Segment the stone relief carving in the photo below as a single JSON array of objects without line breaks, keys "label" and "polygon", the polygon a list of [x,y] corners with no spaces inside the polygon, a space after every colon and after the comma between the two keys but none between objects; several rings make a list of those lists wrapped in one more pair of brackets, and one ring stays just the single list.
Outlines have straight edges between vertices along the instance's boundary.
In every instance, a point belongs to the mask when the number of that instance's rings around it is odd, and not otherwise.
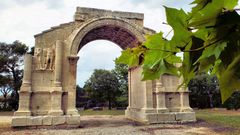
[{"label": "stone relief carving", "polygon": [[46,50],[45,48],[44,64],[44,65],[43,69],[48,70],[46,69],[53,70],[54,68],[55,54],[55,49],[51,48],[47,48]]},{"label": "stone relief carving", "polygon": [[36,70],[41,70],[42,68],[42,63],[41,65],[42,57],[42,49],[40,48],[36,48],[35,55],[36,66]]},{"label": "stone relief carving", "polygon": [[40,48],[36,48],[35,55],[35,65],[36,63],[35,69],[38,70],[54,70],[55,66],[54,67],[55,57],[55,49],[53,48],[46,48],[42,49]]}]

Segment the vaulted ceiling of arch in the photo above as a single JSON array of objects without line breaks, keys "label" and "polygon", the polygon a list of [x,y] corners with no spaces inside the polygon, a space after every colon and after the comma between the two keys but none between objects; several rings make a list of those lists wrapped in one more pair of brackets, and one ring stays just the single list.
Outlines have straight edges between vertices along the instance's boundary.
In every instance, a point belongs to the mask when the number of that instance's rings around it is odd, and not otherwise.
[{"label": "vaulted ceiling of arch", "polygon": [[96,28],[87,33],[81,41],[79,50],[86,44],[92,41],[97,40],[108,40],[113,42],[120,46],[122,49],[131,48],[139,44],[139,43],[136,37],[131,33],[124,29],[119,27],[106,25],[107,26],[101,26],[103,27]]}]

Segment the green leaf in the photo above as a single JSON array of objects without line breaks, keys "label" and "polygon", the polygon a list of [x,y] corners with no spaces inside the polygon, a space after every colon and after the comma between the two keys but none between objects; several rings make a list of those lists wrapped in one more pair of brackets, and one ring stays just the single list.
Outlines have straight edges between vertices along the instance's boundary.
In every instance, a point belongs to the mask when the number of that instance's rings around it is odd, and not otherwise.
[{"label": "green leaf", "polygon": [[165,58],[166,61],[171,64],[178,63],[182,63],[182,61],[181,57],[177,56],[173,54],[169,54],[171,55],[167,56],[167,58]]},{"label": "green leaf", "polygon": [[189,22],[189,26],[198,28],[203,27],[210,26],[214,26],[216,24],[216,20],[217,18],[220,14],[224,6],[224,0],[212,0],[210,1],[205,1],[201,4],[205,3],[206,5],[201,8],[195,9],[193,9],[194,11],[192,15],[192,17]]},{"label": "green leaf", "polygon": [[143,66],[145,68],[152,68],[156,65],[157,65],[159,61],[163,59],[164,55],[163,54],[165,53],[157,50],[147,50],[144,55],[144,59]]},{"label": "green leaf", "polygon": [[[195,68],[193,68],[193,64],[192,59],[190,53],[191,52],[184,52],[183,59],[183,63],[180,69],[182,75],[184,79],[184,83],[187,84],[188,84],[190,80],[194,77],[195,73],[194,75]],[[193,44],[192,43],[191,41],[186,47],[186,48],[184,49],[189,50],[191,49]]]},{"label": "green leaf", "polygon": [[216,57],[212,56],[205,59],[202,59],[200,62],[198,72],[207,72],[211,69],[213,68],[213,64],[214,64],[216,59],[214,58]]},{"label": "green leaf", "polygon": [[142,80],[151,80],[158,79],[161,75],[166,74],[178,75],[178,69],[177,67],[173,65],[168,63],[162,59],[163,60],[160,60],[156,63],[154,67],[148,68],[147,68],[143,66],[143,71],[142,76],[143,74]]},{"label": "green leaf", "polygon": [[153,35],[150,35],[146,36],[147,40],[143,43],[143,45],[150,49],[162,49],[163,51],[164,47],[163,47],[166,41],[166,40],[163,39],[163,33],[161,32]]},{"label": "green leaf", "polygon": [[180,10],[172,8],[165,7],[167,20],[168,24],[173,28],[174,32],[174,36],[172,37],[171,44],[173,46],[181,47],[185,47],[190,40],[191,34],[192,36],[191,32],[189,32],[187,27],[188,21],[188,16],[182,9]]},{"label": "green leaf", "polygon": [[222,103],[223,103],[231,96],[233,92],[240,89],[240,77],[236,75],[236,72],[239,72],[240,68],[240,55],[236,56],[238,57],[233,58],[235,59],[231,62],[227,68],[227,69],[222,72],[220,77],[219,80],[221,95],[222,99]]},{"label": "green leaf", "polygon": [[219,58],[218,60],[216,60],[214,64],[213,69],[211,72],[211,75],[217,75],[218,78],[220,78],[220,74],[217,73],[221,72],[221,68],[222,64],[221,66],[222,62]]},{"label": "green leaf", "polygon": [[201,29],[197,31],[194,33],[194,36],[205,41],[206,39],[207,41],[208,34],[208,30],[206,29]]},{"label": "green leaf", "polygon": [[190,13],[194,13],[193,14],[204,8],[207,4],[208,3],[212,0],[195,0],[195,1],[190,4],[196,4],[196,6],[192,8],[192,12]]},{"label": "green leaf", "polygon": [[232,10],[236,5],[237,7],[238,1],[239,0],[224,0],[224,8],[229,9],[227,10]]},{"label": "green leaf", "polygon": [[122,53],[120,57],[116,59],[116,62],[120,64],[120,63],[122,64],[126,64],[130,66],[131,67],[138,66],[140,63],[139,59],[140,55],[144,53],[145,49],[144,51],[144,48],[138,47],[134,48],[131,48],[133,49],[127,48],[127,49],[122,51]]},{"label": "green leaf", "polygon": [[215,59],[218,59],[221,53],[227,45],[227,43],[225,42],[220,42],[222,43],[217,43],[205,48],[201,56],[198,60],[197,62],[202,60],[203,59],[209,58],[211,56],[215,56]]},{"label": "green leaf", "polygon": [[173,8],[165,7],[166,15],[168,24],[173,27],[173,29],[176,27],[183,26],[187,26],[188,15],[181,9],[180,10]]}]

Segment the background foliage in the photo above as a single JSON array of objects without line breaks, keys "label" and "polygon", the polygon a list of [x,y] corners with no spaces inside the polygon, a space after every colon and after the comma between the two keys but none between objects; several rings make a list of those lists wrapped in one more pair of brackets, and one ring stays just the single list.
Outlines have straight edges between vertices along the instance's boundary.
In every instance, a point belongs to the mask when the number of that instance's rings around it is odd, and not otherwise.
[{"label": "background foliage", "polygon": [[16,41],[10,44],[3,43],[0,43],[0,91],[3,96],[2,102],[4,102],[4,104],[1,108],[4,110],[10,110],[15,109],[15,111],[18,107],[18,92],[20,88],[22,80],[23,74],[23,69],[22,71],[23,65],[23,57],[26,52],[27,52],[28,48],[26,45],[18,41]]},{"label": "background foliage", "polygon": [[93,73],[90,78],[86,81],[84,86],[85,87],[81,88],[77,85],[77,107],[83,107],[87,108],[96,107],[102,107],[106,106],[110,109],[113,107],[127,107],[128,103],[128,68],[126,65],[122,64],[116,64],[114,69],[111,71],[100,69],[95,69]]}]

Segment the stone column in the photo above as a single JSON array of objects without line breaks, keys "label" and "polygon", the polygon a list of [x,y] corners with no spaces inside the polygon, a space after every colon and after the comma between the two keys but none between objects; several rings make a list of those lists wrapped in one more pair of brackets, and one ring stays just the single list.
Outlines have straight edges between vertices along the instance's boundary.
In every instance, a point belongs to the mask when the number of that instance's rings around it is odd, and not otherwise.
[{"label": "stone column", "polygon": [[63,61],[62,59],[63,49],[62,49],[64,44],[63,43],[62,41],[58,40],[56,42],[55,57],[55,68],[54,81],[54,85],[57,87],[61,87],[62,85],[61,86],[62,76],[62,65],[63,67],[62,63]]},{"label": "stone column", "polygon": [[[180,105],[181,103],[180,110],[178,111],[183,112],[190,112],[194,110],[190,107],[189,102],[189,93],[188,89],[183,86],[181,86],[179,90],[180,91],[179,95],[180,93]],[[183,77],[180,77],[179,80],[179,85],[182,84],[183,80]]]},{"label": "stone column", "polygon": [[128,105],[127,109],[129,110],[131,107],[132,102],[131,99],[131,95],[132,97],[131,92],[131,69],[129,69],[128,72]]},{"label": "stone column", "polygon": [[22,85],[19,92],[19,106],[18,111],[17,111],[13,114],[16,116],[29,116],[31,115],[30,106],[31,90],[32,73],[32,55],[30,54],[26,54],[24,60],[24,69],[23,80]]},{"label": "stone column", "polygon": [[78,56],[69,56],[68,58],[70,66],[69,69],[69,79],[68,86],[69,84],[68,91],[68,96],[67,111],[67,115],[78,115],[78,112],[75,106],[76,104],[76,77],[77,71],[76,73],[77,67],[77,62],[79,58]]},{"label": "stone column", "polygon": [[[153,109],[153,90],[152,81],[145,81],[145,85],[146,83],[144,93],[144,97],[142,97],[144,101],[144,107],[142,109],[143,112],[146,113],[156,113],[156,111],[157,110]],[[140,98],[139,100],[141,100]]]},{"label": "stone column", "polygon": [[168,112],[168,109],[166,108],[165,95],[165,87],[164,89],[163,85],[161,81],[161,77],[159,80],[156,80],[156,103],[157,101],[156,105],[157,103],[156,108],[158,113]]},{"label": "stone column", "polygon": [[51,109],[48,113],[51,115],[60,116],[58,115],[63,115],[63,112],[61,108],[62,100],[62,83],[61,85],[62,79],[62,62],[63,62],[62,58],[63,42],[59,40],[56,41],[55,52],[55,62],[54,79],[54,87],[52,88],[51,95]]}]

